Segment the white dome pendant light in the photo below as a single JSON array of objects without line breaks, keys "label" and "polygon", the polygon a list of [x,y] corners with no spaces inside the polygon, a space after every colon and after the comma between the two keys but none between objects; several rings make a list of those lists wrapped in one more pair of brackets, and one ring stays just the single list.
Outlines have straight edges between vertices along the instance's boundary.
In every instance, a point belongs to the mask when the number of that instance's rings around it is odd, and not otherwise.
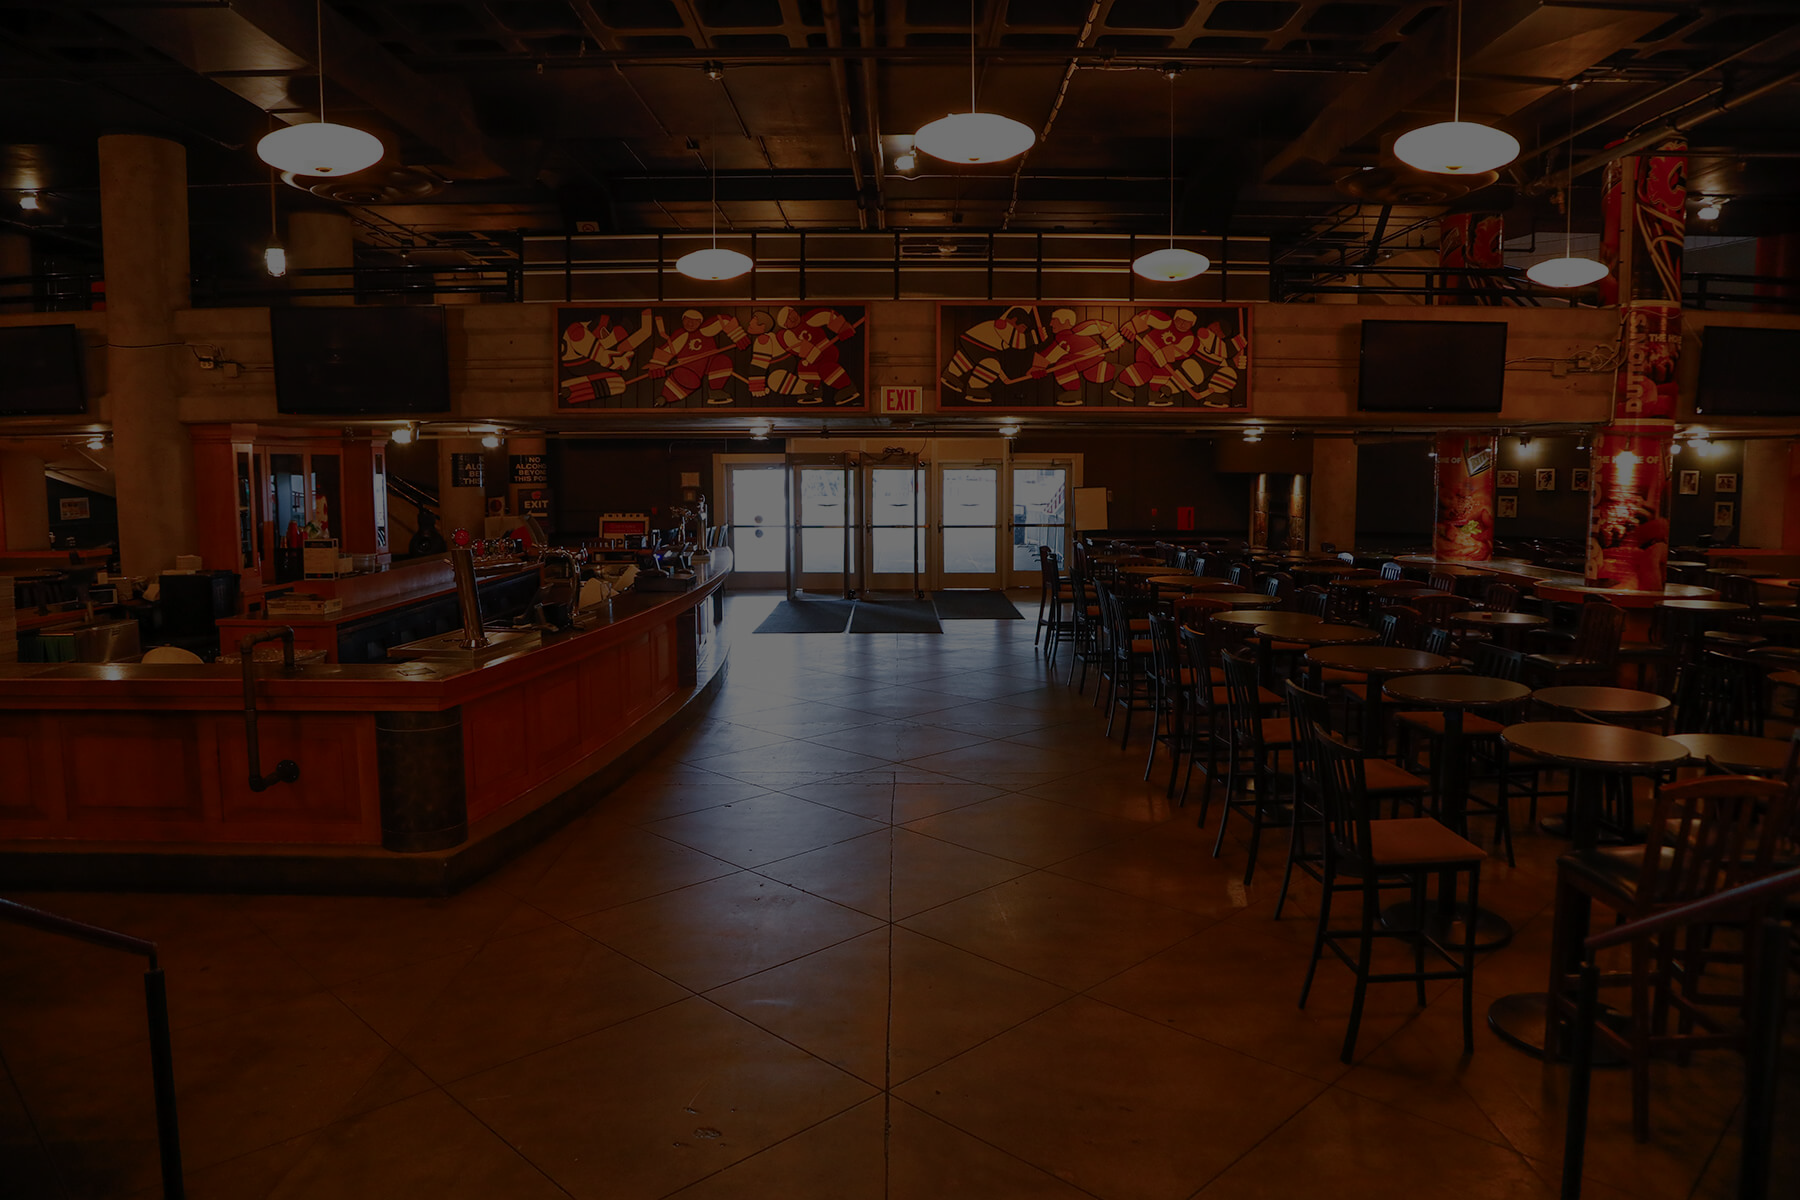
[{"label": "white dome pendant light", "polygon": [[257,143],[257,155],[266,163],[278,170],[304,175],[337,177],[352,174],[377,163],[385,152],[379,138],[361,130],[328,122],[325,116],[325,83],[323,65],[322,0],[315,0],[316,53],[319,79],[319,122],[291,125],[268,134]]},{"label": "white dome pendant light", "polygon": [[976,1],[970,0],[970,111],[946,116],[921,126],[914,136],[914,148],[946,162],[973,164],[1005,162],[1022,154],[1036,142],[1036,136],[1032,129],[1020,122],[996,113],[984,113],[976,110]]},{"label": "white dome pendant light", "polygon": [[1169,245],[1139,256],[1132,263],[1132,271],[1140,277],[1153,282],[1177,282],[1193,278],[1207,271],[1211,264],[1206,256],[1174,245],[1175,227],[1175,144],[1174,121],[1174,82],[1179,70],[1172,67],[1164,70],[1169,82]]},{"label": "white dome pendant light", "polygon": [[1504,166],[1517,158],[1521,147],[1515,138],[1501,130],[1475,122],[1463,122],[1460,118],[1460,80],[1462,45],[1462,0],[1457,0],[1453,121],[1434,124],[1410,131],[1395,141],[1394,154],[1407,165],[1426,172],[1455,175],[1480,174]]},{"label": "white dome pendant light", "polygon": [[675,263],[676,270],[684,276],[701,281],[724,281],[738,278],[751,270],[755,264],[750,257],[737,251],[717,246],[717,226],[718,206],[716,196],[716,133],[713,133],[709,176],[710,180],[711,246],[682,255]]},{"label": "white dome pendant light", "polygon": [[1575,119],[1574,94],[1577,84],[1570,87],[1570,123],[1569,154],[1571,173],[1563,194],[1563,205],[1565,212],[1565,243],[1563,256],[1538,262],[1528,268],[1526,274],[1533,282],[1546,287],[1567,289],[1587,286],[1609,275],[1608,267],[1595,259],[1572,255],[1572,212],[1574,179],[1572,169],[1574,158],[1574,125]]}]

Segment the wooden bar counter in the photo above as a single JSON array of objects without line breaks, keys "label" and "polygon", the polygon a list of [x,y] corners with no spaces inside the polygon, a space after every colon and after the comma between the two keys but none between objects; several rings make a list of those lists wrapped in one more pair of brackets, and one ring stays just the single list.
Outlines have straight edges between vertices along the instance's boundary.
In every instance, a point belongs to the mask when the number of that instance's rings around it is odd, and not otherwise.
[{"label": "wooden bar counter", "polygon": [[438,893],[457,889],[579,811],[655,746],[657,734],[709,692],[726,663],[721,591],[730,572],[730,551],[717,549],[686,592],[627,593],[591,626],[545,637],[542,645],[472,665],[439,661],[256,667],[261,772],[286,759],[298,764],[298,781],[251,789],[241,669],[230,665],[42,664],[0,666],[0,876],[16,886]]}]

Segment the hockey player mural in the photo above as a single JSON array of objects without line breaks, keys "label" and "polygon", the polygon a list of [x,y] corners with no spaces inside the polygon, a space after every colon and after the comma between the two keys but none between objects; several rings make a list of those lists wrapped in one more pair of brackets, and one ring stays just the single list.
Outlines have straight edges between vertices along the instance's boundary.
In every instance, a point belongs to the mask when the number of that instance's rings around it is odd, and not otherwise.
[{"label": "hockey player mural", "polygon": [[1104,407],[1145,411],[1173,407],[1246,410],[1249,406],[1249,313],[1243,306],[1048,304],[939,306],[939,407],[946,409],[986,407],[997,409]]},{"label": "hockey player mural", "polygon": [[784,410],[804,407],[855,412],[866,409],[866,309],[862,306],[659,305],[639,310],[604,307],[559,308],[558,406],[569,410]]}]

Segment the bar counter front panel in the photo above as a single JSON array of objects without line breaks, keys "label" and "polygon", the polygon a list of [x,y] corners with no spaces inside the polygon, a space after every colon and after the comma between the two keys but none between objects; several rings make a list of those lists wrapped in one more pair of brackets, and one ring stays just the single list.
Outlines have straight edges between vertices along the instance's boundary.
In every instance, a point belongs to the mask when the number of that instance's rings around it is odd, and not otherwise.
[{"label": "bar counter front panel", "polygon": [[277,662],[259,667],[256,691],[261,772],[288,758],[300,766],[297,781],[251,790],[241,678],[238,667],[51,664],[0,666],[0,840],[6,850],[191,845],[201,848],[337,848],[346,853],[439,850],[456,846],[559,797],[672,718],[710,683],[725,661],[719,602],[730,567],[729,550],[717,550],[687,592],[630,593],[613,601],[610,621],[548,638],[540,646],[473,666],[441,662],[303,665],[288,675]]}]

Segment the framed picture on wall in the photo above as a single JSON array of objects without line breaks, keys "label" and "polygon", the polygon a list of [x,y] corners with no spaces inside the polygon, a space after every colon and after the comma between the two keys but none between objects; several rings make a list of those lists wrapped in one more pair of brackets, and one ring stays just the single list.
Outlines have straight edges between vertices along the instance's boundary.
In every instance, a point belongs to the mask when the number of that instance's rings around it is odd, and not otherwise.
[{"label": "framed picture on wall", "polygon": [[1679,474],[1679,495],[1698,495],[1700,488],[1700,472],[1696,470],[1681,470]]},{"label": "framed picture on wall", "polygon": [[1715,527],[1728,527],[1734,523],[1734,502],[1714,502],[1714,518],[1713,523]]},{"label": "framed picture on wall", "polygon": [[61,498],[58,503],[59,515],[59,520],[64,521],[87,520],[91,517],[90,500],[86,497],[77,497],[73,498]]},{"label": "framed picture on wall", "polygon": [[1557,472],[1555,468],[1538,468],[1535,472],[1536,491],[1556,491],[1556,478]]},{"label": "framed picture on wall", "polygon": [[1738,476],[1734,473],[1719,473],[1714,476],[1715,492],[1733,494],[1738,491]]},{"label": "framed picture on wall", "polygon": [[867,412],[867,306],[859,304],[696,303],[686,304],[562,307],[557,309],[557,405],[560,410],[590,412],[620,410],[725,413],[752,411]]},{"label": "framed picture on wall", "polygon": [[1110,413],[1153,412],[1169,408],[1246,412],[1250,407],[1251,308],[1245,305],[1191,304],[1164,301],[1116,304],[1042,301],[1010,304],[939,304],[936,355],[938,406],[943,411],[971,412],[1031,409],[1106,408]]},{"label": "framed picture on wall", "polygon": [[1516,489],[1519,484],[1519,472],[1515,470],[1497,470],[1496,475],[1496,487],[1502,489]]},{"label": "framed picture on wall", "polygon": [[1570,490],[1578,492],[1586,492],[1590,490],[1590,470],[1585,468],[1577,468],[1570,471]]},{"label": "framed picture on wall", "polygon": [[1518,500],[1516,496],[1499,496],[1497,500],[1497,517],[1504,519],[1517,517],[1517,510]]}]

